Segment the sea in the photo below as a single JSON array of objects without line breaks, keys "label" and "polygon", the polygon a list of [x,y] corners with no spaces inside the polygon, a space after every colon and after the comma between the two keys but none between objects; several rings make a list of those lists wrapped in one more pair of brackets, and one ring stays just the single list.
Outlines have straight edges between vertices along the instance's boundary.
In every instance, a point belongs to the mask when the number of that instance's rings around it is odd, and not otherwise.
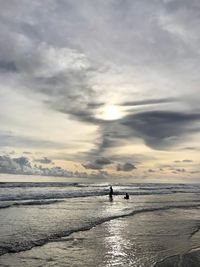
[{"label": "sea", "polygon": [[[113,180],[109,182],[101,179],[91,180],[84,178],[71,178],[19,176],[0,175],[0,266],[5,267],[13,266],[26,267],[52,266],[65,267],[109,267],[113,266],[154,267],[196,267],[200,265],[200,184],[144,183],[135,183],[130,179]],[[109,188],[111,184],[114,192],[113,200],[109,199]],[[129,194],[129,200],[124,199],[125,192]]]}]

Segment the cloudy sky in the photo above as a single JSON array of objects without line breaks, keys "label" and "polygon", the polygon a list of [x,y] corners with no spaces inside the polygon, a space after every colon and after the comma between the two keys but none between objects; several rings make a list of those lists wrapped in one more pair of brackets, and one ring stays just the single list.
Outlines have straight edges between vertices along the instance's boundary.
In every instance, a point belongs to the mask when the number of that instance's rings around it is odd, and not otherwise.
[{"label": "cloudy sky", "polygon": [[146,180],[154,178],[161,182],[167,179],[171,181],[198,181],[200,173],[200,88],[200,4],[199,0],[49,0],[0,0],[0,163],[0,173],[35,173],[44,175],[83,176],[126,176]]}]

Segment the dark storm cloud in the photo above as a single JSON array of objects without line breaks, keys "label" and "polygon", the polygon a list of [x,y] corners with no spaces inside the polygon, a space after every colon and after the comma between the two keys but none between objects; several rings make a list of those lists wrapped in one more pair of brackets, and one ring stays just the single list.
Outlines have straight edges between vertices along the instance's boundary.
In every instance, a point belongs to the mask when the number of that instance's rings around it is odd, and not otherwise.
[{"label": "dark storm cloud", "polygon": [[136,169],[135,165],[132,164],[127,162],[127,163],[122,164],[118,164],[116,170],[118,171],[122,171],[129,172],[135,169]]}]

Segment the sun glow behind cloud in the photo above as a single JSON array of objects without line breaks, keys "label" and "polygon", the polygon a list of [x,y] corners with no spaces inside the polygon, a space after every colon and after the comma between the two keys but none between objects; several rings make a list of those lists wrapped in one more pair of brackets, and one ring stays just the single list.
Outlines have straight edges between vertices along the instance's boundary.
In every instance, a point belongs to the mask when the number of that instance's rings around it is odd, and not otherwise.
[{"label": "sun glow behind cloud", "polygon": [[97,117],[101,119],[110,121],[115,120],[117,120],[121,118],[125,115],[124,111],[119,107],[116,105],[107,105],[103,107],[100,111]]}]

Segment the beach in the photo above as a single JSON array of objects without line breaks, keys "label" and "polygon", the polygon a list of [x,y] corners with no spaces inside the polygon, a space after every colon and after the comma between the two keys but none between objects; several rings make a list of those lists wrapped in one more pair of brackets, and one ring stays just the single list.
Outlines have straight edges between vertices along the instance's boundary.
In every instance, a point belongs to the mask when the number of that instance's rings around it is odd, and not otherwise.
[{"label": "beach", "polygon": [[200,74],[200,1],[196,0],[13,0],[0,0],[0,187],[0,267],[200,267]]},{"label": "beach", "polygon": [[[71,182],[20,182],[0,183],[0,266],[28,266],[32,267],[41,266],[131,266],[140,267],[165,266],[200,266],[200,236],[199,232],[200,226],[200,185],[194,184],[137,184],[133,183],[113,184],[114,194],[112,202],[108,198],[109,184],[102,183],[72,183]],[[123,199],[126,191],[130,196],[129,200]]]}]

